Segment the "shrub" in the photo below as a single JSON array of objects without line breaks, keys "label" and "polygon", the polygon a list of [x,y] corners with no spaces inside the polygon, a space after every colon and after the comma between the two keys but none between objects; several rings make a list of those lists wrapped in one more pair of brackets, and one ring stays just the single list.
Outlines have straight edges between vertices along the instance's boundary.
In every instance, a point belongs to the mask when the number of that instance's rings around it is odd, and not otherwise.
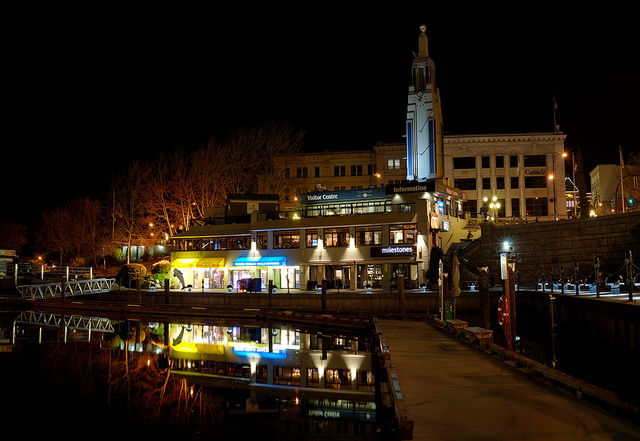
[{"label": "shrub", "polygon": [[171,264],[168,260],[163,260],[157,262],[153,264],[151,268],[151,272],[154,278],[160,281],[162,281],[170,277],[171,268]]},{"label": "shrub", "polygon": [[133,287],[135,280],[139,280],[142,285],[143,282],[146,275],[146,269],[143,265],[135,263],[123,265],[115,279],[123,286],[127,286],[131,285]]}]

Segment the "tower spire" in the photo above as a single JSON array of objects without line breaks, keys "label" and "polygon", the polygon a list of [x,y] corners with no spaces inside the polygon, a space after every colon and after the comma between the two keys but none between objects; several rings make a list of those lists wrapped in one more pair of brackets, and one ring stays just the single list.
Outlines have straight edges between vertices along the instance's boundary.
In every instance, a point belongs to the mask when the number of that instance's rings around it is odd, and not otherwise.
[{"label": "tower spire", "polygon": [[407,179],[421,181],[442,177],[444,166],[442,153],[443,149],[442,121],[439,92],[436,82],[435,71],[435,66],[428,54],[428,40],[426,34],[426,25],[421,25],[418,40],[418,53],[412,63],[412,83],[409,88],[408,98],[406,136],[407,140]]},{"label": "tower spire", "polygon": [[426,35],[426,25],[422,24],[420,27],[421,34],[419,36],[419,46],[418,59],[423,60],[429,58],[428,49],[428,39]]}]

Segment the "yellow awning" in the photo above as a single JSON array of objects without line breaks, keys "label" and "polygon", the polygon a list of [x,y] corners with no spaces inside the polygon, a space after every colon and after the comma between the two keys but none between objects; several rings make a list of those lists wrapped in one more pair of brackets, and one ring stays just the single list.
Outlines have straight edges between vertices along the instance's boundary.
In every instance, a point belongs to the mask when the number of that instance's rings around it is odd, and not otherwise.
[{"label": "yellow awning", "polygon": [[176,259],[171,262],[171,266],[175,268],[190,268],[195,267],[197,262],[200,259],[194,258],[179,258],[181,259]]},{"label": "yellow awning", "polygon": [[212,267],[224,267],[224,261],[225,259],[221,257],[217,258],[203,258],[198,261],[196,265],[196,266],[200,268],[207,267],[205,268]]}]

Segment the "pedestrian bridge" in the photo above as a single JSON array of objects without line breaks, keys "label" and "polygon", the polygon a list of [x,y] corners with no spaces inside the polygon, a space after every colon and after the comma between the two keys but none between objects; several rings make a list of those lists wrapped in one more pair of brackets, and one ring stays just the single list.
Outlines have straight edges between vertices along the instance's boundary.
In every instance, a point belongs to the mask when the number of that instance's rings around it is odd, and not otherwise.
[{"label": "pedestrian bridge", "polygon": [[89,279],[50,283],[27,285],[15,286],[24,299],[33,300],[37,300],[69,297],[87,294],[105,293],[110,291],[112,286],[115,282],[115,278],[100,278],[96,279]]},{"label": "pedestrian bridge", "polygon": [[64,316],[64,315],[53,313],[25,311],[20,313],[19,317],[15,321],[15,323],[42,326],[54,327],[58,328],[62,326],[72,329],[88,331],[113,333],[114,329],[111,320],[107,318],[93,317],[87,317],[79,315]]}]

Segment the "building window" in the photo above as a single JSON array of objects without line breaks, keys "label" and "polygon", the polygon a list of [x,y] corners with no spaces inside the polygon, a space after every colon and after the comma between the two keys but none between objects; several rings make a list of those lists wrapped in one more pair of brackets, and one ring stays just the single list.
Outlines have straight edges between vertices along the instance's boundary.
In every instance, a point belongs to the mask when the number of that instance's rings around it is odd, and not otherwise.
[{"label": "building window", "polygon": [[316,368],[307,368],[307,387],[319,387],[319,378],[318,369]]},{"label": "building window", "polygon": [[368,175],[370,176],[376,173],[376,165],[374,164],[369,164],[367,165]]},{"label": "building window", "polygon": [[471,218],[474,218],[479,217],[478,214],[477,200],[473,199],[462,203],[463,211],[463,212],[468,213],[469,213]]},{"label": "building window", "polygon": [[336,177],[340,176],[340,167],[338,166],[334,166],[334,176]]},{"label": "building window", "polygon": [[351,373],[350,369],[325,369],[325,388],[347,389],[351,389]]},{"label": "building window", "polygon": [[390,225],[390,244],[405,243],[416,243],[417,237],[417,231],[416,224],[402,224],[398,225]]},{"label": "building window", "polygon": [[400,168],[400,159],[398,158],[389,158],[388,161],[388,169],[391,170],[399,170]]},{"label": "building window", "polygon": [[518,189],[519,187],[519,178],[517,177],[511,177],[510,180],[511,185],[511,189]]},{"label": "building window", "polygon": [[256,382],[259,383],[268,383],[268,365],[257,365],[256,372]]},{"label": "building window", "polygon": [[533,198],[526,198],[526,215],[533,217],[539,217],[548,216],[548,205],[546,197],[537,197]]},{"label": "building window", "polygon": [[249,236],[233,236],[231,237],[220,237],[196,239],[190,240],[185,244],[186,246],[184,250],[203,251],[248,249],[248,244],[250,239]]},{"label": "building window", "polygon": [[273,374],[274,384],[295,385],[300,385],[300,369],[297,367],[275,366],[273,368]]},{"label": "building window", "polygon": [[268,249],[268,233],[266,232],[258,232],[257,235],[257,249]]},{"label": "building window", "polygon": [[309,177],[308,176],[308,171],[307,167],[303,167],[302,171],[303,175],[302,177],[305,178]]},{"label": "building window", "polygon": [[274,249],[291,248],[299,248],[300,244],[300,235],[298,230],[291,230],[289,231],[274,231],[273,233]]},{"label": "building window", "polygon": [[312,247],[317,247],[317,242],[318,238],[316,229],[309,229],[311,230],[306,230],[306,246],[311,248]]},{"label": "building window", "polygon": [[495,156],[496,168],[504,168],[504,156],[500,155]]},{"label": "building window", "polygon": [[314,176],[315,178],[319,178],[320,176],[320,167],[314,167]]},{"label": "building window", "polygon": [[548,180],[546,176],[526,176],[525,179],[525,188],[546,188]]},{"label": "building window", "polygon": [[490,182],[490,178],[486,177],[488,178],[482,178],[482,186],[483,190],[490,190],[491,188]]},{"label": "building window", "polygon": [[518,198],[512,198],[511,201],[511,206],[512,216],[520,216],[520,199]]},{"label": "building window", "polygon": [[382,245],[382,230],[381,226],[368,226],[366,227],[356,227],[355,233],[356,237],[356,245]]},{"label": "building window", "polygon": [[350,237],[349,232],[349,228],[336,228],[332,229],[325,229],[324,234],[324,247],[345,247],[349,246],[349,241]]},{"label": "building window", "polygon": [[505,181],[504,177],[497,177],[496,180],[496,188],[499,189],[505,189]]},{"label": "building window", "polygon": [[351,176],[356,176],[356,165],[351,165]]},{"label": "building window", "polygon": [[517,168],[518,166],[518,156],[516,155],[510,155],[509,159],[510,161],[510,167],[513,168]]},{"label": "building window", "polygon": [[476,157],[472,156],[473,157],[457,157],[453,158],[453,165],[454,169],[475,169],[476,167]]},{"label": "building window", "polygon": [[455,179],[454,182],[454,186],[459,189],[462,190],[476,190],[477,188],[477,182],[476,178],[466,178],[462,179]]},{"label": "building window", "polygon": [[302,169],[301,167],[297,167],[296,174],[297,178],[301,178],[302,176]]},{"label": "building window", "polygon": [[546,156],[544,155],[528,155],[524,156],[524,166],[527,167],[542,167],[546,166]]},{"label": "building window", "polygon": [[482,168],[490,168],[490,157],[488,156],[482,156],[481,159]]}]

